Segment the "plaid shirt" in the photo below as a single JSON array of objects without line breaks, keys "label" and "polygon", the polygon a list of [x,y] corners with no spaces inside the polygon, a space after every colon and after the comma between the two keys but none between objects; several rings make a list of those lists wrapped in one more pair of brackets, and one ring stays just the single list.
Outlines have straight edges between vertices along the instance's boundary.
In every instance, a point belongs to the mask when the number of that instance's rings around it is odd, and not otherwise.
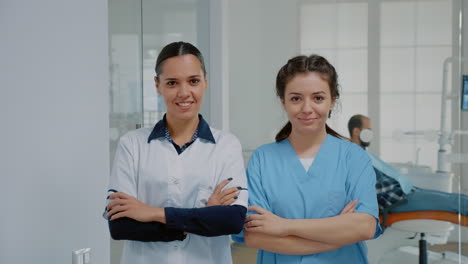
[{"label": "plaid shirt", "polygon": [[179,155],[191,145],[198,137],[198,127],[196,130],[190,141],[186,143],[182,146],[180,146],[175,143],[170,135],[169,131],[166,126],[165,131],[165,139],[172,143]]},{"label": "plaid shirt", "polygon": [[384,209],[388,209],[395,205],[396,205],[406,200],[407,196],[403,191],[398,181],[386,175],[380,171],[374,168],[376,175],[376,183],[375,187],[376,187],[377,198],[380,212],[384,212]]}]

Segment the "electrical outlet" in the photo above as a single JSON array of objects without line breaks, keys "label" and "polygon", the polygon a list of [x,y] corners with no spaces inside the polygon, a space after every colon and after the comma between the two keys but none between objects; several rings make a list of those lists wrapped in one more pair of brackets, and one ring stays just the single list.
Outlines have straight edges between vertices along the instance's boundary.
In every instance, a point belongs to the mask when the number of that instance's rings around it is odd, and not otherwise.
[{"label": "electrical outlet", "polygon": [[90,264],[90,260],[91,254],[90,256],[91,249],[89,248],[83,248],[78,250],[72,251],[72,264]]}]

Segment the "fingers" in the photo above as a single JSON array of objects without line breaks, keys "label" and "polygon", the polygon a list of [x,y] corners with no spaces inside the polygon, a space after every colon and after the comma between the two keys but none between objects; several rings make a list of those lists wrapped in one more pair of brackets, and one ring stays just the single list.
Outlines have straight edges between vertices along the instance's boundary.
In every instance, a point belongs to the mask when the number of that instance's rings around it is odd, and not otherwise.
[{"label": "fingers", "polygon": [[358,200],[355,200],[353,201],[348,204],[349,206],[347,211],[350,213],[351,213],[355,212],[357,204],[358,204]]},{"label": "fingers", "polygon": [[256,220],[260,220],[264,218],[264,216],[262,215],[256,214],[252,214],[247,216],[246,215],[246,220],[244,221],[248,222]]},{"label": "fingers", "polygon": [[261,220],[253,220],[246,222],[244,225],[244,227],[249,228],[261,226],[261,222],[262,224]]},{"label": "fingers", "polygon": [[258,206],[249,206],[248,209],[248,211],[251,211],[256,212],[260,214],[265,214],[270,212]]},{"label": "fingers", "polygon": [[233,198],[232,198],[226,201],[221,203],[221,205],[226,206],[228,206],[234,203],[237,199],[237,197]]},{"label": "fingers", "polygon": [[344,209],[342,210],[341,214],[352,213],[354,213],[355,212],[356,206],[358,202],[358,200],[354,200],[352,201],[346,205]]},{"label": "fingers", "polygon": [[111,216],[110,220],[113,220],[118,219],[123,217],[127,217],[126,216],[125,212],[121,212],[117,213]]},{"label": "fingers", "polygon": [[128,199],[133,197],[125,193],[121,192],[115,192],[117,193],[113,193],[109,195],[109,199],[111,199],[111,200],[119,198],[120,199]]},{"label": "fingers", "polygon": [[214,193],[218,193],[221,192],[221,191],[227,184],[231,182],[232,178],[229,178],[223,181],[219,184],[216,187],[214,191]]},{"label": "fingers", "polygon": [[112,209],[114,206],[119,205],[124,205],[126,201],[122,199],[118,198],[114,199],[112,199],[110,203],[106,207],[108,211]]},{"label": "fingers", "polygon": [[247,222],[244,224],[244,228],[246,231],[253,232],[263,232],[265,231],[265,227],[263,226],[263,222],[260,220],[254,220]]},{"label": "fingers", "polygon": [[232,187],[227,189],[226,189],[222,191],[221,191],[220,195],[223,196],[224,196],[237,192],[239,193],[239,191],[238,187]]},{"label": "fingers", "polygon": [[127,206],[117,205],[112,208],[112,209],[108,211],[107,215],[112,217],[111,218],[112,220],[114,215],[118,214],[122,214],[128,209]]},{"label": "fingers", "polygon": [[255,232],[264,233],[263,228],[264,227],[244,227],[245,231],[251,232]]},{"label": "fingers", "polygon": [[[232,193],[225,195],[220,198],[220,203],[223,205],[229,205],[237,199],[239,194],[241,194],[238,192],[232,192]],[[232,200],[232,202],[228,202]]]},{"label": "fingers", "polygon": [[341,209],[341,214],[343,214],[352,213],[354,210],[355,206],[355,202],[353,201],[352,201],[346,205],[345,208],[344,207],[342,211]]}]

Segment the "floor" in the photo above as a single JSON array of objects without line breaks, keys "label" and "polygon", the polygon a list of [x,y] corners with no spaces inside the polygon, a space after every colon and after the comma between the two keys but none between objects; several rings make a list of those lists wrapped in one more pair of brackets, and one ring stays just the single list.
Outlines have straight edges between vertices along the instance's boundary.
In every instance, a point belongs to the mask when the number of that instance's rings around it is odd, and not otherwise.
[{"label": "floor", "polygon": [[257,249],[247,248],[244,243],[238,243],[234,242],[236,243],[232,243],[231,247],[233,259],[233,264],[256,264],[256,259]]},{"label": "floor", "polygon": [[[232,251],[233,260],[233,264],[255,264],[257,251],[256,249],[248,248],[244,244],[240,243],[233,243],[231,247]],[[444,245],[439,245],[429,246],[428,249],[433,252],[437,253],[448,252],[453,252],[452,256],[457,254],[459,245],[458,243],[448,243]],[[468,258],[468,243],[462,243],[461,247],[462,255]],[[402,258],[411,259],[409,256],[402,253],[398,254],[395,254],[395,260],[398,259],[398,260]],[[431,263],[458,263],[458,261],[444,261],[446,262],[438,261],[434,261]],[[414,255],[411,262],[417,263],[417,259]],[[392,261],[388,263],[394,263]],[[464,264],[467,262],[461,262]]]},{"label": "floor", "polygon": [[[233,264],[256,264],[256,257],[257,251],[256,249],[248,248],[242,243],[234,243],[231,245],[233,260]],[[433,252],[458,252],[458,243],[448,243],[444,245],[437,245],[429,246],[428,249]],[[113,253],[111,257],[112,260],[111,263],[119,263],[120,253],[122,249],[120,241],[113,241],[112,246],[111,252]],[[468,243],[462,243],[461,247],[462,255],[468,258]]]},{"label": "floor", "polygon": [[[458,252],[459,250],[459,243],[449,242],[449,243],[442,245],[438,245],[428,246],[429,250],[437,252],[445,252],[443,251]],[[461,243],[461,251],[462,255],[468,257],[468,243]]]}]

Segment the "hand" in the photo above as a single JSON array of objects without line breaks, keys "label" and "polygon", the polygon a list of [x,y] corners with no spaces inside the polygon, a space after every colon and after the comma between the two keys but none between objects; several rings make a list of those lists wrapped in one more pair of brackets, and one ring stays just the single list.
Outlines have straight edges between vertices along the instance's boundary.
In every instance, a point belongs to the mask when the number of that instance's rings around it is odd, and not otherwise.
[{"label": "hand", "polygon": [[238,187],[233,187],[223,190],[223,188],[233,179],[231,178],[230,178],[223,181],[219,184],[218,184],[213,193],[210,197],[206,205],[208,206],[223,205],[228,206],[226,205],[231,205],[238,197],[240,192],[239,191]]},{"label": "hand", "polygon": [[260,207],[256,206],[250,206],[247,210],[259,213],[246,216],[246,222],[244,226],[245,230],[251,232],[258,232],[274,236],[278,236],[282,237],[288,235],[287,224],[287,219],[278,216]]},{"label": "hand", "polygon": [[346,205],[342,211],[341,211],[340,215],[350,213],[354,213],[356,209],[356,205],[358,204],[358,200],[354,200],[352,201]]},{"label": "hand", "polygon": [[138,200],[134,197],[129,195],[122,192],[118,192],[110,195],[109,198],[112,201],[107,205],[108,216],[110,216],[110,220],[114,220],[119,218],[126,217],[142,222],[148,222],[157,221],[165,224],[165,216],[164,209],[155,207],[149,206]]}]

